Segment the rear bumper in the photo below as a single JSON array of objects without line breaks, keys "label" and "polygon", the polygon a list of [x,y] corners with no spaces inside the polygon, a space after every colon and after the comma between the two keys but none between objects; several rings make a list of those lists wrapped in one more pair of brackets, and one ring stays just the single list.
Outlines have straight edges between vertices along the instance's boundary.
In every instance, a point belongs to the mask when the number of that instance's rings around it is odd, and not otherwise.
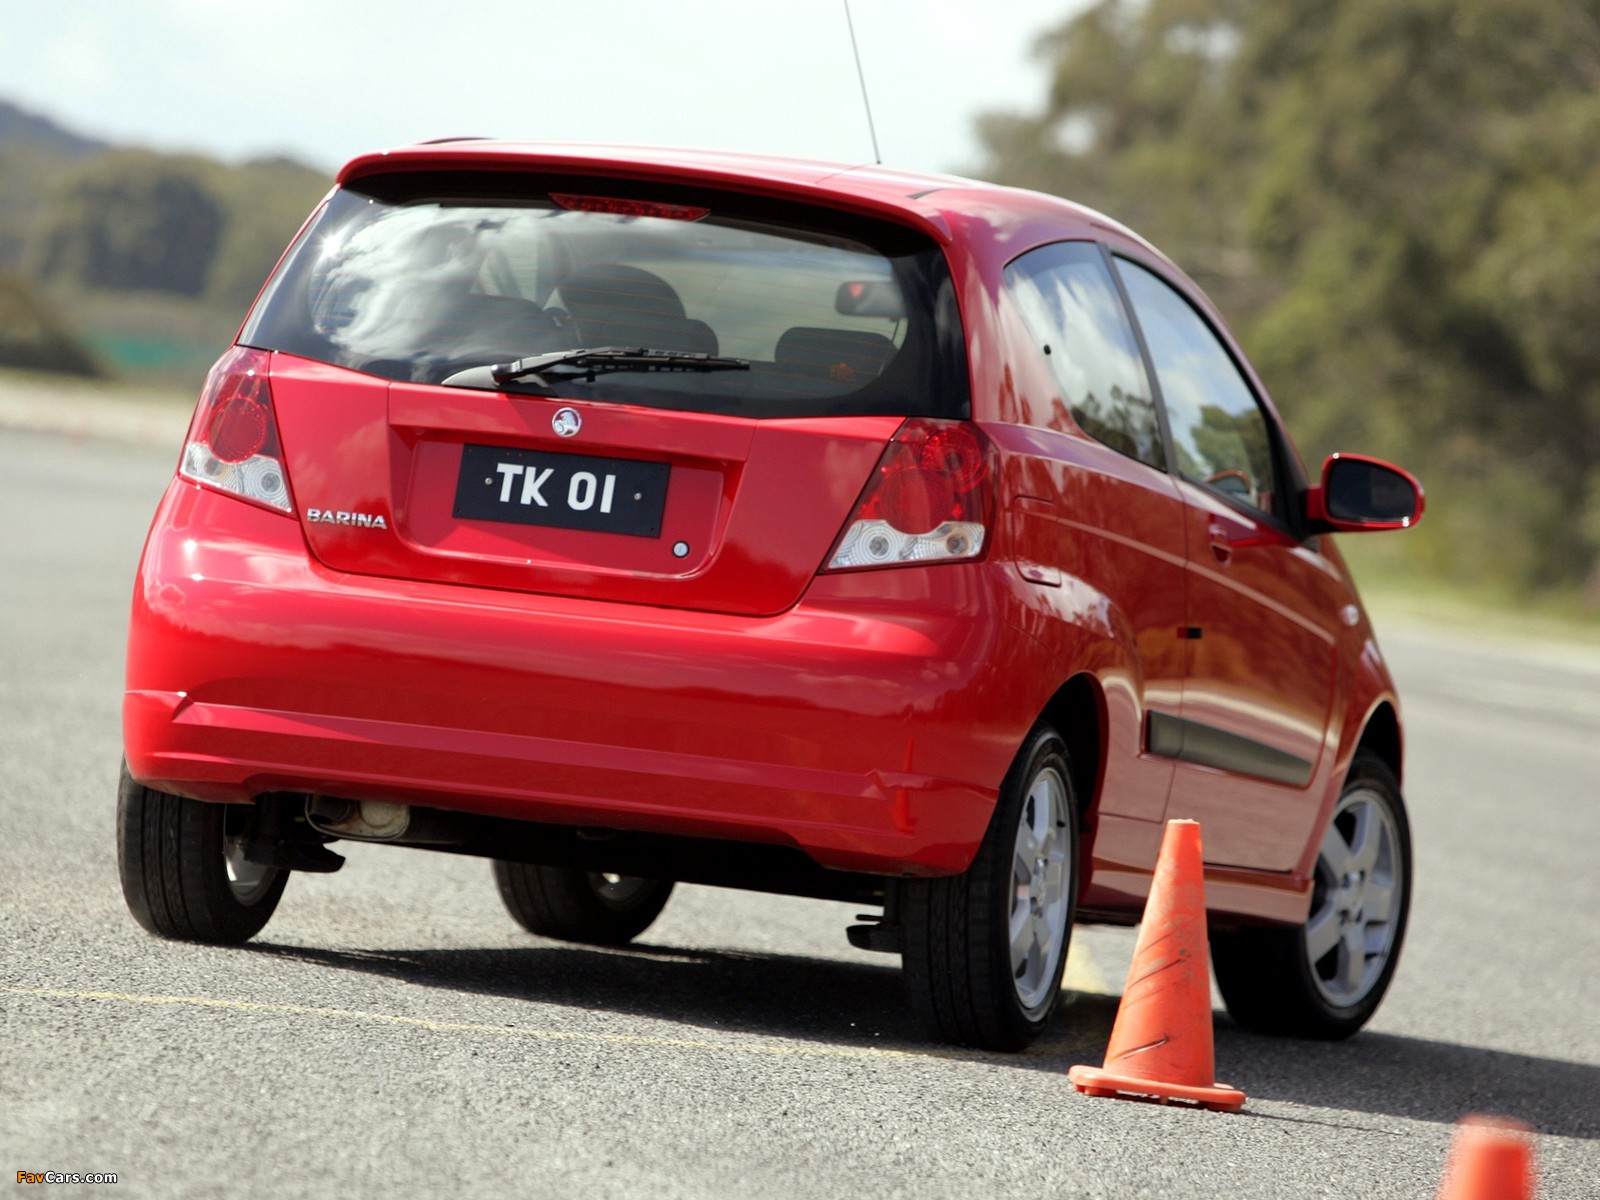
[{"label": "rear bumper", "polygon": [[179,481],[163,500],[139,571],[130,630],[124,736],[130,771],[141,783],[205,800],[239,802],[273,790],[388,799],[515,819],[795,845],[826,867],[889,874],[938,874],[966,869],[987,826],[998,785],[1033,714],[1003,684],[1027,647],[992,605],[980,564],[819,579],[797,608],[773,618],[734,617],[335,573],[310,559],[297,522]]}]

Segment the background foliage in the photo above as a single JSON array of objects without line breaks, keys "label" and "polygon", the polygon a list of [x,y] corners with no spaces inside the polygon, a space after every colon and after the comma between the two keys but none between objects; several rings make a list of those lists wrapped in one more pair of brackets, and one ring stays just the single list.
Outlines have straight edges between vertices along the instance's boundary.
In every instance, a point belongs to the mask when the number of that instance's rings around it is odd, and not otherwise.
[{"label": "background foliage", "polygon": [[251,300],[290,238],[330,184],[326,175],[288,160],[271,159],[234,166],[199,157],[114,147],[85,139],[0,101],[0,364],[90,374],[108,371],[195,386],[211,362],[226,347]]},{"label": "background foliage", "polygon": [[1600,9],[1587,0],[1105,0],[1039,40],[1052,82],[1038,112],[984,117],[981,175],[1086,201],[1143,232],[1187,270],[1227,312],[1309,458],[1340,448],[1390,455],[1425,474],[1431,507],[1419,534],[1385,544],[1447,579],[1516,591],[1578,589],[1600,606],[1600,302]]}]

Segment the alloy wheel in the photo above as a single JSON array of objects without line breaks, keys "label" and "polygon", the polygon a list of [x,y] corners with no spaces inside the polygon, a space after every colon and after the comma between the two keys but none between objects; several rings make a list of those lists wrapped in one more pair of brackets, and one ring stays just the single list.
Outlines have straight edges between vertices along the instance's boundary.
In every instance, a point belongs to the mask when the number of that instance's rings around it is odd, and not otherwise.
[{"label": "alloy wheel", "polygon": [[1344,795],[1321,843],[1316,868],[1312,913],[1304,928],[1304,944],[1313,982],[1328,1003],[1342,1009],[1360,1003],[1380,980],[1396,942],[1403,869],[1398,830],[1389,808],[1372,788],[1359,788]]},{"label": "alloy wheel", "polygon": [[1066,937],[1071,898],[1072,868],[1068,860],[1071,842],[1067,825],[1066,787],[1061,775],[1051,766],[1034,777],[1024,802],[1014,843],[1012,875],[1013,889],[1009,928],[1012,973],[1018,999],[1025,1011],[1037,1011],[1047,1004]]}]

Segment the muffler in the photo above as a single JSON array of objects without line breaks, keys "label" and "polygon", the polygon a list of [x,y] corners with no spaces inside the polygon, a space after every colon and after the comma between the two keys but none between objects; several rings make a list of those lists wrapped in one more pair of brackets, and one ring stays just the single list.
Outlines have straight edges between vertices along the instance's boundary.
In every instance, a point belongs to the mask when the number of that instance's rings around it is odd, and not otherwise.
[{"label": "muffler", "polygon": [[355,801],[332,797],[312,796],[306,800],[306,821],[319,832],[330,836],[354,840],[416,844],[453,845],[464,841],[467,835],[466,823],[453,814],[391,802],[368,800]]}]

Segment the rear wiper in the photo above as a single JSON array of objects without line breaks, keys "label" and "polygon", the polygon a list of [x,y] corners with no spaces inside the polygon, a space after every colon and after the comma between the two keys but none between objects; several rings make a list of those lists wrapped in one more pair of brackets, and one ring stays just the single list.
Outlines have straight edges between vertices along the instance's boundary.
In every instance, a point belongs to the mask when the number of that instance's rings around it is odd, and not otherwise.
[{"label": "rear wiper", "polygon": [[700,371],[750,370],[749,360],[718,356],[701,352],[687,352],[650,348],[601,347],[597,348],[580,348],[546,353],[491,367],[490,374],[496,385],[529,378],[546,381],[584,377],[591,383],[598,374],[619,372]]}]

